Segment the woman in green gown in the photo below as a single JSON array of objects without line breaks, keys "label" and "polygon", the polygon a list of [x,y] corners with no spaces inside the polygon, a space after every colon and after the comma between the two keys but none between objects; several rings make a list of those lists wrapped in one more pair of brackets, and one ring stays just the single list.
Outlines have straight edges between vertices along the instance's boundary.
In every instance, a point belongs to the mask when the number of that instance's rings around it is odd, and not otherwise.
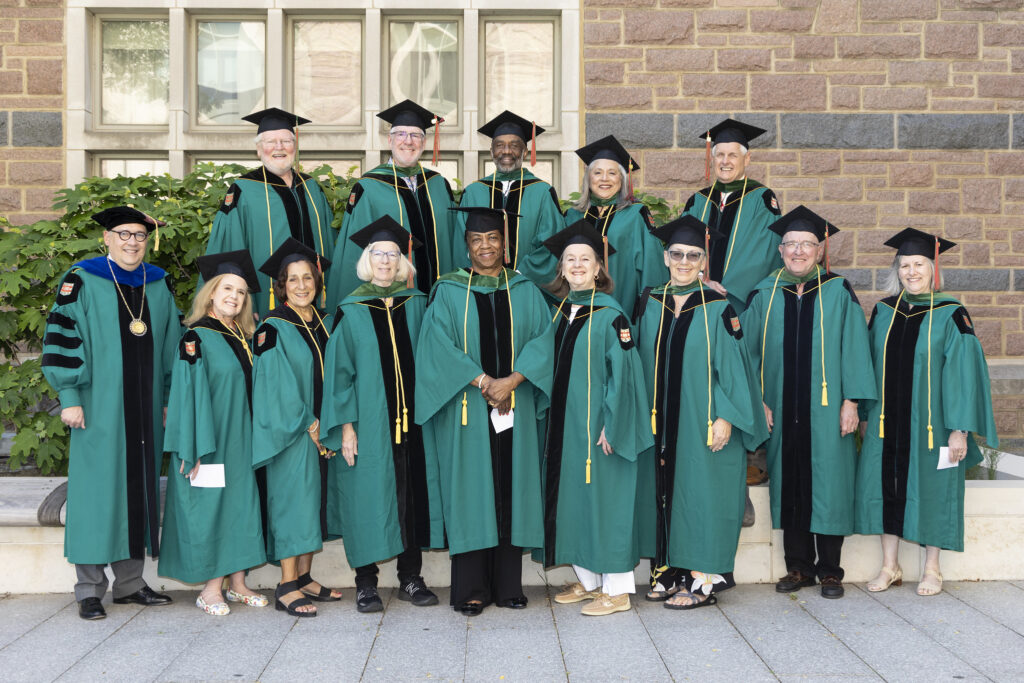
[{"label": "woman in green gown", "polygon": [[707,226],[686,214],[654,232],[665,243],[664,262],[669,272],[670,282],[645,291],[635,308],[634,327],[647,381],[651,431],[654,435],[655,448],[640,455],[637,500],[637,531],[643,556],[653,556],[651,589],[646,599],[665,602],[667,609],[689,609],[716,604],[718,593],[735,585],[733,570],[745,505],[746,452],[769,436],[757,392],[751,389],[750,372],[741,343],[743,331],[727,298],[701,282],[707,265],[706,250]]},{"label": "woman in green gown", "polygon": [[[251,383],[252,353],[249,346],[254,326],[252,293],[260,290],[249,252],[242,250],[197,258],[197,264],[205,283],[196,295],[186,324],[190,327],[179,343],[179,357],[174,364],[167,416],[167,426],[164,450],[171,454],[159,573],[189,583],[206,582],[195,604],[210,615],[223,616],[230,611],[222,593],[224,578],[230,579],[227,600],[260,607],[268,605],[268,599],[245,586],[245,571],[266,561],[257,483],[251,462]],[[201,470],[222,476],[222,482],[202,483]]]},{"label": "woman in green gown", "polygon": [[552,323],[556,326],[554,379],[548,420],[545,471],[545,566],[572,564],[579,580],[553,598],[562,605],[591,599],[581,610],[585,616],[602,616],[630,609],[630,594],[636,592],[633,571],[638,559],[634,527],[634,514],[638,455],[654,443],[648,425],[643,370],[633,342],[628,320],[610,293],[614,286],[599,254],[603,247],[602,235],[585,221],[579,221],[544,242],[559,259],[558,277],[548,289],[561,300]]},{"label": "woman in green gown", "polygon": [[898,250],[885,288],[890,295],[877,303],[870,318],[869,332],[879,399],[860,407],[868,422],[860,424],[864,438],[857,469],[855,526],[858,534],[881,534],[883,564],[877,577],[866,585],[869,591],[878,592],[903,582],[897,556],[900,538],[926,546],[925,566],[916,593],[926,596],[940,593],[942,585],[939,563],[940,548],[963,552],[965,470],[981,461],[981,453],[971,433],[983,435],[992,447],[999,445],[992,412],[989,376],[984,354],[966,309],[954,298],[940,291],[942,280],[938,273],[937,256],[956,244],[909,227],[884,243]]},{"label": "woman in green gown", "polygon": [[319,551],[327,537],[325,496],[328,452],[319,440],[319,416],[322,397],[325,347],[329,336],[329,319],[314,307],[323,285],[322,273],[331,263],[291,237],[259,269],[273,278],[274,294],[278,303],[255,332],[255,361],[253,371],[253,467],[265,467],[267,487],[267,557],[271,562],[280,562],[282,578],[275,592],[276,608],[294,616],[313,617],[317,612],[310,599],[322,602],[341,600],[341,592],[323,587],[310,576],[313,552]]},{"label": "woman in green gown", "polygon": [[617,139],[610,135],[575,151],[577,156],[586,164],[579,199],[565,214],[565,225],[569,226],[582,219],[589,223],[602,235],[603,242],[599,251],[615,285],[612,296],[626,312],[630,311],[642,289],[660,283],[664,273],[662,262],[662,245],[651,232],[655,227],[653,219],[644,204],[634,200],[629,176],[640,167]]}]

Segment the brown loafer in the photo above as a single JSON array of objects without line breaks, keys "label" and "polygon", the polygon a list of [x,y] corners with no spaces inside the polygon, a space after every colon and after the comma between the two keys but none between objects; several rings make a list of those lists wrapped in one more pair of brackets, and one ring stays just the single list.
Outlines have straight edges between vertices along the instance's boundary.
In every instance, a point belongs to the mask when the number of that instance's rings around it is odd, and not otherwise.
[{"label": "brown loafer", "polygon": [[782,593],[789,593],[797,591],[801,588],[815,585],[816,582],[814,576],[805,576],[799,571],[793,570],[776,583],[776,591]]}]

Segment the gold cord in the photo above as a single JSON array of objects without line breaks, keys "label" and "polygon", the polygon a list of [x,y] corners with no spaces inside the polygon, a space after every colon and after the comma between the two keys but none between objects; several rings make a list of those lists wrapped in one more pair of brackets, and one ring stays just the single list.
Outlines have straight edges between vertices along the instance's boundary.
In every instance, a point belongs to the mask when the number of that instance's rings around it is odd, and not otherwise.
[{"label": "gold cord", "polygon": [[[269,252],[272,257],[274,250],[274,246],[269,198],[269,183],[266,174],[266,166],[261,166],[264,186],[267,218],[268,236]],[[271,286],[269,289],[269,310],[275,310],[275,300],[274,289],[271,281]]]},{"label": "gold cord", "polygon": [[[110,263],[111,260],[108,256],[107,261],[115,287],[119,294],[133,322],[137,321],[141,321],[143,315],[146,300],[145,295],[147,276],[144,262],[141,266],[143,270],[143,283],[142,300],[138,316],[135,316],[132,312],[124,294],[121,289]],[[146,334],[144,330],[143,335]]]},{"label": "gold cord", "polygon": [[701,295],[702,305],[704,316],[706,339],[708,382],[707,426],[707,446],[711,448],[713,441],[713,434],[711,414],[712,400],[712,376],[710,350],[710,336],[707,309],[703,283],[698,282],[699,290]]},{"label": "gold cord", "polygon": [[[423,176],[423,182],[431,212],[431,217],[434,233],[435,255],[435,269],[439,271],[440,267],[439,251],[436,219],[432,199],[427,182],[426,175],[421,163],[419,165],[420,172]],[[440,276],[441,272],[436,272],[435,277]]]},{"label": "gold cord", "polygon": [[761,352],[760,377],[761,393],[762,402],[764,402],[764,358],[766,346],[766,339],[768,328],[768,324],[773,301],[779,279],[784,270],[780,268],[773,285],[763,325]]},{"label": "gold cord", "polygon": [[399,211],[399,224],[404,227],[403,212],[403,203],[400,196],[398,185],[399,180],[398,179],[396,167],[393,158],[391,163],[394,181],[394,189]]},{"label": "gold cord", "polygon": [[[313,345],[318,355],[321,372],[321,377],[323,377],[324,371],[324,361],[323,356],[316,338],[304,319],[294,307],[290,307],[299,319],[313,343]],[[323,330],[329,340],[330,335],[323,323],[323,319],[312,305],[310,309],[318,320],[318,324]]]},{"label": "gold cord", "polygon": [[[511,294],[510,289],[510,285],[507,273],[507,268],[502,269],[505,278],[506,290],[508,296],[508,300],[510,324],[510,337],[511,355],[510,376],[515,370],[515,354],[514,331],[514,319]],[[510,398],[510,409],[515,410],[515,391],[512,390]]]},{"label": "gold cord", "polygon": [[[251,366],[253,362],[253,355],[251,350],[240,330],[236,332],[233,330],[212,311],[211,310],[210,316],[221,324],[233,338],[240,342],[248,357],[250,365]],[[238,328],[238,324],[232,319],[232,323]]]},{"label": "gold cord", "polygon": [[[464,323],[463,330],[464,354],[468,354],[468,337],[467,333],[468,327],[468,310],[473,272],[471,268],[469,272],[469,278],[467,284],[466,297],[464,309]],[[467,402],[468,391],[464,391],[462,402],[462,408],[461,423],[465,427],[468,423],[468,400]]]},{"label": "gold cord", "polygon": [[656,427],[657,422],[656,415],[658,379],[660,375],[659,363],[660,351],[664,319],[664,313],[667,307],[667,290],[670,283],[668,282],[664,285],[663,298],[659,317],[658,332],[656,341],[655,354],[655,375],[652,402],[651,419],[651,427],[653,436],[657,434]]},{"label": "gold cord", "polygon": [[821,351],[822,385],[821,404],[824,408],[828,406],[827,382],[825,370],[825,346],[823,322],[824,318],[822,301],[823,295],[822,285],[820,276],[821,272],[821,267],[815,264],[818,290],[817,297],[819,305],[819,323]]},{"label": "gold cord", "polygon": [[931,386],[931,344],[932,322],[934,310],[934,287],[931,288],[930,295],[930,308],[928,314],[929,321],[928,326],[928,336],[927,341],[928,345],[927,360],[927,390],[928,412],[928,423],[927,427],[928,439],[928,450],[934,449],[932,417]]},{"label": "gold cord", "polygon": [[591,416],[591,339],[592,322],[594,315],[593,302],[596,291],[596,287],[592,289],[588,322],[587,343],[587,441],[586,484],[591,484],[591,453],[592,445]]},{"label": "gold cord", "polygon": [[881,408],[879,418],[879,431],[878,435],[880,439],[884,439],[885,398],[885,374],[886,370],[887,346],[889,337],[895,318],[898,313],[898,306],[905,290],[901,290],[893,307],[893,313],[884,340],[883,347],[882,394],[880,402]]},{"label": "gold cord", "polygon": [[723,280],[728,269],[731,259],[733,248],[736,242],[736,236],[740,225],[740,221],[747,183],[747,179],[745,176],[743,186],[741,192],[740,201],[736,217],[734,221],[730,237],[730,242],[729,249],[723,269],[722,276]]},{"label": "gold cord", "polygon": [[[408,432],[407,405],[404,389],[404,379],[402,374],[395,332],[391,315],[392,307],[388,301],[384,300],[393,354],[393,366],[395,374],[396,391],[395,444],[401,444],[401,433]],[[401,415],[398,414],[401,407]]]}]

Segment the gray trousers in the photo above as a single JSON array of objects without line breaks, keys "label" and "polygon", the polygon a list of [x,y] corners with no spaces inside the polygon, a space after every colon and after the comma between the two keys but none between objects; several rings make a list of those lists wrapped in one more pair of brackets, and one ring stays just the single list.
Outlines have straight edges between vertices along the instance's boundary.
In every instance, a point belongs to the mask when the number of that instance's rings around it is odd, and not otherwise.
[{"label": "gray trousers", "polygon": [[[121,598],[135,593],[146,585],[142,577],[144,565],[144,559],[127,559],[110,563],[114,578],[112,593],[114,598]],[[104,570],[107,565],[97,564],[75,564],[77,582],[74,589],[75,599],[79,601],[91,597],[102,598],[107,590],[108,580]]]}]

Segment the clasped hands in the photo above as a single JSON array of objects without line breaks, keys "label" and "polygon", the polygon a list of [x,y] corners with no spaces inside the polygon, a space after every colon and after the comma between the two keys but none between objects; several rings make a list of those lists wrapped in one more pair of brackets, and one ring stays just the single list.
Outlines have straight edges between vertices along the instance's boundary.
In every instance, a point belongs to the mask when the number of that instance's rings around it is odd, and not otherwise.
[{"label": "clasped hands", "polygon": [[500,415],[506,415],[511,409],[511,396],[516,387],[526,379],[520,372],[513,372],[507,377],[496,379],[483,372],[470,383],[479,388],[483,397],[489,405],[497,409]]}]

